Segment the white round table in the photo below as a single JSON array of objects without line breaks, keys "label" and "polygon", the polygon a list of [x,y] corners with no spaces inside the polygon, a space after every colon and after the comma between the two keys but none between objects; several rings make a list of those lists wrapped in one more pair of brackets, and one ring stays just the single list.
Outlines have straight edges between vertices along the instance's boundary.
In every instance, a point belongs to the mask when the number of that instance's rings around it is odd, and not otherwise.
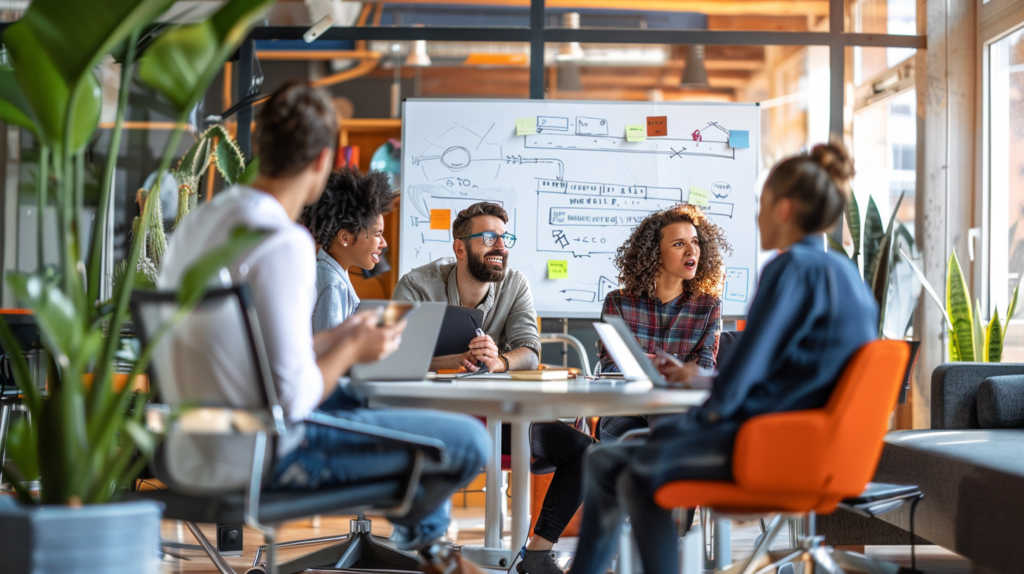
[{"label": "white round table", "polygon": [[[488,465],[485,511],[485,547],[480,549],[465,549],[466,556],[481,564],[508,568],[515,552],[525,544],[529,529],[530,465],[529,426],[531,422],[590,416],[678,413],[703,403],[709,394],[706,390],[659,389],[645,381],[626,382],[621,379],[593,380],[579,379],[564,381],[517,381],[505,379],[467,378],[455,380],[359,383],[355,387],[375,406],[429,409],[485,416],[493,455]],[[501,548],[501,498],[500,475],[501,424],[511,422],[512,500],[512,532],[510,549]]]}]

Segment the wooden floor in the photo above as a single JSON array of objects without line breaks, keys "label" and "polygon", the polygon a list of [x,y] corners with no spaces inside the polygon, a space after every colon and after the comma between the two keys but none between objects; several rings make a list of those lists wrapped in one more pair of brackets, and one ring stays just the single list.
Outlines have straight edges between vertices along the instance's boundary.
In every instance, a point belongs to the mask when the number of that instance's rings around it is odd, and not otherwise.
[{"label": "wooden floor", "polygon": [[[917,547],[917,568],[927,574],[967,574],[972,572],[970,561],[936,546]],[[290,523],[279,532],[280,541],[284,541],[340,535],[348,533],[350,517],[332,517],[321,517],[319,524],[306,520]],[[483,545],[483,508],[456,508],[453,512],[453,524],[448,536],[462,545]],[[168,549],[179,557],[166,555],[161,565],[161,574],[190,573],[216,574],[217,570],[201,551]],[[741,560],[752,552],[755,537],[760,533],[757,522],[734,525],[733,534],[733,560]],[[241,574],[250,566],[258,546],[263,544],[262,537],[254,530],[246,529],[244,536],[244,552],[241,556],[227,557],[228,562]],[[897,546],[877,547],[870,546],[866,550],[867,554],[903,565],[910,566],[910,546]],[[163,540],[191,544],[197,543],[183,523],[164,520],[161,528]],[[576,538],[566,538],[556,546],[560,556],[567,557],[575,550]],[[386,519],[378,518],[373,521],[373,534],[387,536],[392,529]],[[317,546],[282,550],[278,554],[283,561],[307,553]],[[215,539],[213,525],[202,525],[202,530],[211,541]],[[784,535],[778,543],[784,548],[788,542]],[[496,574],[504,570],[492,570]]]}]

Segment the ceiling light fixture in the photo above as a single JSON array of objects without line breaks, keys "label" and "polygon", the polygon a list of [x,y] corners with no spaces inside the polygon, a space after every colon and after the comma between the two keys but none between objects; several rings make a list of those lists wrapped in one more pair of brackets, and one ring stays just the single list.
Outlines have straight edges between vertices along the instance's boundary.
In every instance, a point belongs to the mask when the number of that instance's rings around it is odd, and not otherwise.
[{"label": "ceiling light fixture", "polygon": [[405,66],[416,67],[426,67],[431,65],[432,63],[431,59],[427,51],[427,40],[416,40],[413,45],[413,49],[408,55],[405,61]]},{"label": "ceiling light fixture", "polygon": [[680,86],[684,88],[705,88],[709,87],[708,77],[705,62],[705,45],[695,44],[688,46],[688,49],[685,66]]},{"label": "ceiling light fixture", "polygon": [[[586,55],[579,42],[564,43],[559,47],[559,51],[555,58],[558,61],[579,61],[584,59]],[[580,14],[577,12],[567,12],[562,15],[562,27],[569,29],[580,29]]]}]

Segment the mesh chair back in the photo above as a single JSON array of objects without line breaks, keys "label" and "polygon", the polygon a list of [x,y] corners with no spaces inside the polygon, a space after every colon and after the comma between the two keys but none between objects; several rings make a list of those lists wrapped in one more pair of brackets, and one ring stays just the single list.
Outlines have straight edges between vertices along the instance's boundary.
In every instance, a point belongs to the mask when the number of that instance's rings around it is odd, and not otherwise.
[{"label": "mesh chair back", "polygon": [[[184,417],[191,416],[188,432],[169,432],[158,454],[155,469],[160,479],[176,489],[199,494],[241,490],[250,478],[254,438],[229,412],[194,410],[198,407],[237,409],[277,432],[283,430],[283,420],[263,346],[255,313],[246,285],[210,290],[195,309],[185,315],[175,292],[135,292],[131,304],[136,327],[144,345],[153,343],[149,373],[159,400]],[[269,440],[266,454],[267,468],[272,464],[274,440]]]}]

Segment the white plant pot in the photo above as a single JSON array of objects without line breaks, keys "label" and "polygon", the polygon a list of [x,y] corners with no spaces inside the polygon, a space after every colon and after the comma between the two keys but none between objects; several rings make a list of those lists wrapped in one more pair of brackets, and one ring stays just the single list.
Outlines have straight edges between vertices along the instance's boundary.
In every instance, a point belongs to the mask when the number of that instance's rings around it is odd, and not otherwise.
[{"label": "white plant pot", "polygon": [[77,508],[56,505],[31,507],[16,503],[12,497],[0,495],[0,574],[155,574],[158,568],[159,534],[162,505],[153,501],[136,501],[84,506]]}]

